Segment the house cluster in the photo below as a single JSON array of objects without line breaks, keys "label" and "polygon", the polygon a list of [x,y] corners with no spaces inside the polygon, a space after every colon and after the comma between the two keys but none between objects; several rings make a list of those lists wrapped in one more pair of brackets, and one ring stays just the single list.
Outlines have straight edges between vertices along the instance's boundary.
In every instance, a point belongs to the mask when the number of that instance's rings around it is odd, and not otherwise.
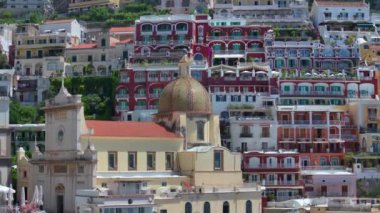
[{"label": "house cluster", "polygon": [[[357,2],[314,0],[310,13],[305,0],[239,0],[216,0],[208,3],[212,16],[202,14],[186,15],[189,11],[207,2],[183,1],[161,1],[160,8],[172,7],[173,15],[141,16],[132,27],[114,27],[103,29],[72,19],[46,21],[40,25],[4,25],[0,34],[1,44],[13,44],[3,49],[13,69],[0,71],[0,92],[4,98],[11,97],[23,104],[37,105],[45,101],[46,124],[5,125],[13,144],[7,153],[17,153],[18,169],[18,191],[26,191],[26,199],[32,199],[34,185],[43,185],[45,208],[53,212],[114,212],[166,212],[280,212],[313,206],[319,209],[340,204],[352,212],[362,202],[380,203],[380,200],[356,199],[364,187],[376,183],[379,178],[380,128],[379,72],[380,66],[380,35],[370,12],[370,5],[361,0]],[[51,77],[109,76],[118,72],[119,82],[115,89],[114,108],[116,121],[85,120],[80,96],[70,94],[63,85],[58,95],[49,100],[47,93]],[[94,1],[73,1],[68,6],[90,4]],[[33,151],[30,159],[20,147]],[[320,197],[336,197],[333,199],[313,199]]]}]

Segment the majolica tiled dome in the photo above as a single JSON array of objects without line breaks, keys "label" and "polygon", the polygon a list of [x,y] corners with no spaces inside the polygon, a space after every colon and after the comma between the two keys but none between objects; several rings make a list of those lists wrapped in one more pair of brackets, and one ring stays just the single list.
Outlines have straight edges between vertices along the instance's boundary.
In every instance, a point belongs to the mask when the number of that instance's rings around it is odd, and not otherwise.
[{"label": "majolica tiled dome", "polygon": [[188,112],[211,113],[211,107],[210,98],[207,91],[199,82],[188,75],[182,75],[177,79],[167,85],[164,89],[161,95],[159,100],[159,104],[158,113],[166,113],[178,111],[183,112]]}]

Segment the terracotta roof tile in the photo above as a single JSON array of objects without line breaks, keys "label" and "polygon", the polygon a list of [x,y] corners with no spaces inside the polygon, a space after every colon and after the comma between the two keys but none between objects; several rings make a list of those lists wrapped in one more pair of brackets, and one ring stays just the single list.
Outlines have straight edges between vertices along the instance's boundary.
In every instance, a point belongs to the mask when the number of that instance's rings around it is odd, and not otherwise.
[{"label": "terracotta roof tile", "polygon": [[174,133],[167,130],[163,127],[156,123],[152,122],[133,122],[111,121],[87,120],[86,123],[88,128],[93,129],[93,136],[102,137],[137,137],[160,138],[181,138]]},{"label": "terracotta roof tile", "polygon": [[97,44],[95,43],[81,43],[77,45],[72,47],[72,49],[85,49],[96,48]]},{"label": "terracotta roof tile", "polygon": [[367,4],[361,1],[352,2],[342,1],[316,1],[316,2],[318,6],[333,7],[364,7],[368,6]]},{"label": "terracotta roof tile", "polygon": [[135,27],[133,26],[129,27],[115,27],[109,28],[111,29],[108,31],[113,32],[115,33],[116,32],[133,32],[135,31]]}]

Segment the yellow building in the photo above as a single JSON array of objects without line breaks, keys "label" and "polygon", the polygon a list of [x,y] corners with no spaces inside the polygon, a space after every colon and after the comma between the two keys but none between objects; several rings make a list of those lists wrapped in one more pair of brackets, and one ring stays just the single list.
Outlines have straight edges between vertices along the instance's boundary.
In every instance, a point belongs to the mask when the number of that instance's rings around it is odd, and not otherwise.
[{"label": "yellow building", "polygon": [[[47,199],[54,199],[45,206],[49,212],[90,212],[121,212],[198,213],[217,212],[224,213],[261,212],[261,187],[257,185],[244,185],[242,178],[240,153],[234,153],[221,146],[220,141],[218,116],[211,113],[211,102],[207,91],[199,82],[190,77],[189,72],[190,59],[185,56],[180,63],[181,76],[166,86],[160,98],[159,109],[154,122],[84,121],[80,97],[68,94],[63,87],[56,98],[47,102],[47,122],[54,122],[47,130],[47,144],[45,154],[36,151],[31,162],[19,151],[19,174],[26,174],[25,177],[19,176],[22,186],[32,189],[35,185],[43,185],[45,204]],[[58,198],[67,203],[75,202],[75,206],[63,206],[58,202]],[[65,170],[58,159],[71,162]],[[42,162],[47,172],[42,175],[39,171]],[[89,176],[96,179],[91,187],[84,187],[91,182]],[[61,174],[55,174],[54,168],[59,165]],[[70,181],[76,183],[74,188],[68,185]],[[55,155],[55,160],[46,157]],[[28,190],[29,197],[34,193]],[[82,181],[81,177],[89,177]],[[96,162],[95,168],[92,163]]]},{"label": "yellow building", "polygon": [[354,124],[359,127],[360,130],[359,135],[359,139],[361,151],[379,153],[380,151],[380,104],[379,100],[373,99],[362,99],[355,102],[349,104],[349,110],[353,117]]}]

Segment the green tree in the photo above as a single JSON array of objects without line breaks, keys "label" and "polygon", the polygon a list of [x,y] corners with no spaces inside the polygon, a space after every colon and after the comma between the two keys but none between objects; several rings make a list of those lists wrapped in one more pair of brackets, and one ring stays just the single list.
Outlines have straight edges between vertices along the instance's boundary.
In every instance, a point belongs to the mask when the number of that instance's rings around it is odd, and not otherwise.
[{"label": "green tree", "polygon": [[9,111],[10,119],[10,123],[13,124],[19,124],[34,123],[38,122],[38,115],[37,108],[32,106],[25,106],[16,101],[12,101],[10,104],[10,113]]},{"label": "green tree", "polygon": [[6,56],[6,54],[2,54],[1,52],[0,57],[0,69],[9,69],[10,67],[8,64],[7,54]]},{"label": "green tree", "polygon": [[38,24],[42,22],[43,20],[42,15],[41,17],[38,13],[34,12],[30,15],[29,19],[29,23],[34,23]]}]

